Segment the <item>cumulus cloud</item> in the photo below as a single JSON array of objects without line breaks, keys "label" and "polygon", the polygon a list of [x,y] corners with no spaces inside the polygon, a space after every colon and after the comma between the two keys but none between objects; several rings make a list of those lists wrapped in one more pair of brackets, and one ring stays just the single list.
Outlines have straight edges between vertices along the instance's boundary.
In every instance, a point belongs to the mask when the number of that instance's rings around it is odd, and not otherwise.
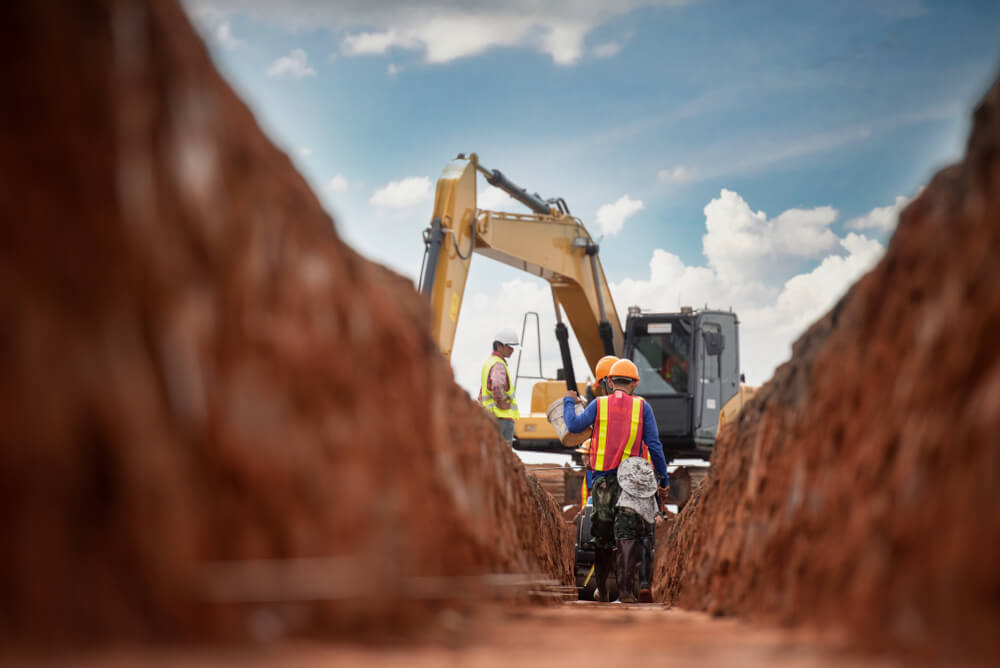
[{"label": "cumulus cloud", "polygon": [[[661,249],[654,250],[649,265],[648,278],[626,279],[611,286],[619,311],[632,304],[649,311],[675,311],[685,305],[735,310],[741,321],[741,363],[751,383],[761,383],[770,377],[775,367],[789,357],[791,342],[841,298],[845,291],[880,259],[885,249],[880,242],[852,231],[840,239],[827,228],[836,219],[836,211],[828,206],[808,210],[790,209],[771,219],[762,212],[755,212],[738,193],[725,190],[705,207],[706,238],[713,237],[711,256],[706,248],[706,266],[687,266],[678,256]],[[802,258],[811,258],[809,271],[800,271]],[[732,240],[732,245],[721,250],[719,245]],[[766,271],[761,267],[761,257],[769,265]]]},{"label": "cumulus cloud", "polygon": [[[499,3],[452,0],[430,3],[425,2],[350,0],[334,3],[323,0],[288,0],[277,5],[267,0],[203,0],[197,12],[206,7],[218,13],[241,12],[282,23],[290,29],[323,27],[340,37],[341,52],[347,55],[384,54],[394,48],[422,52],[427,62],[440,63],[475,55],[496,47],[523,47],[545,53],[558,65],[570,65],[579,61],[586,36],[597,27],[641,7],[680,6],[697,0],[621,0],[613,4],[595,0],[554,0],[544,3],[522,0]],[[607,56],[614,47],[605,45],[600,46]]]},{"label": "cumulus cloud", "polygon": [[345,37],[341,44],[342,51],[348,55],[383,54],[392,46],[410,46],[414,44],[403,36],[392,31],[373,33],[365,32]]},{"label": "cumulus cloud", "polygon": [[327,187],[331,192],[340,193],[347,191],[349,186],[347,179],[340,174],[336,174],[329,182]]},{"label": "cumulus cloud", "polygon": [[837,211],[831,207],[825,206],[808,209],[791,209],[770,220],[763,211],[754,212],[743,198],[736,193],[723,188],[719,197],[712,200],[704,209],[707,233],[703,236],[703,251],[711,267],[726,281],[732,283],[774,280],[776,275],[798,265],[802,260],[818,258],[838,245],[837,236],[829,229],[837,217]]},{"label": "cumulus cloud", "polygon": [[487,185],[483,188],[481,183],[477,193],[477,208],[498,211],[516,211],[524,206],[515,200],[502,190],[493,186]]},{"label": "cumulus cloud", "polygon": [[672,168],[659,170],[657,174],[657,181],[661,184],[680,184],[690,181],[694,176],[694,170],[690,168],[682,166],[676,166]]},{"label": "cumulus cloud", "polygon": [[853,219],[847,222],[845,228],[853,230],[874,230],[880,232],[889,232],[895,229],[900,211],[913,199],[905,196],[898,196],[893,204],[883,207],[876,208],[864,215]]},{"label": "cumulus cloud", "polygon": [[222,23],[216,28],[215,33],[216,40],[224,47],[230,49],[234,49],[243,44],[243,42],[234,36],[231,29],[230,23],[227,21]]},{"label": "cumulus cloud", "polygon": [[855,233],[850,233],[838,242],[845,253],[828,255],[810,272],[794,276],[786,281],[774,305],[767,307],[760,312],[768,315],[767,321],[773,330],[790,334],[798,334],[836,303],[849,286],[871,268],[884,252],[884,247],[877,241]]},{"label": "cumulus cloud", "polygon": [[548,31],[542,41],[542,47],[545,52],[552,56],[554,62],[560,65],[571,65],[580,58],[582,52],[584,39],[591,26],[581,22],[549,26]]},{"label": "cumulus cloud", "polygon": [[[723,273],[709,263],[688,265],[676,255],[660,248],[652,251],[645,274],[613,283],[611,288],[619,314],[624,316],[629,305],[637,305],[648,311],[675,312],[682,306],[733,309],[740,318],[741,366],[751,384],[768,380],[776,366],[788,358],[792,342],[813,322],[834,305],[847,289],[880,259],[885,250],[881,243],[855,231],[834,239],[831,245],[813,243],[813,249],[821,246],[826,249],[818,254],[810,250],[810,264],[803,270],[797,262],[803,255],[793,244],[775,241],[773,235],[795,238],[785,230],[755,239],[768,247],[771,260],[785,269],[757,282],[747,283],[738,272]],[[552,376],[561,363],[552,332],[555,323],[549,287],[543,280],[520,276],[496,289],[471,291],[465,297],[452,358],[457,380],[474,395],[478,387],[478,373],[484,357],[483,343],[498,326],[519,328],[524,312],[535,311],[541,315],[543,373]],[[806,236],[815,241],[817,220],[827,221],[834,210],[828,206],[805,211],[793,208],[772,218],[753,210],[737,193],[726,191],[712,202],[732,204],[737,227],[781,229],[800,224],[810,230]],[[572,336],[574,366],[579,380],[584,380],[591,371]],[[537,356],[532,329],[521,366],[537,372]],[[706,229],[718,222],[719,210],[706,205]],[[530,381],[518,390],[519,399],[525,406],[530,399]]]},{"label": "cumulus cloud", "polygon": [[308,57],[305,51],[301,49],[293,49],[288,55],[275,60],[267,70],[267,75],[271,77],[280,77],[289,76],[297,79],[309,76],[316,76],[316,71],[308,64]]},{"label": "cumulus cloud", "polygon": [[596,222],[602,234],[609,236],[613,236],[621,231],[627,219],[643,208],[643,201],[631,199],[629,195],[625,194],[614,203],[602,205],[597,211],[595,217]]},{"label": "cumulus cloud", "polygon": [[369,200],[371,204],[377,207],[395,209],[401,209],[413,207],[428,201],[432,198],[432,183],[427,177],[408,177],[398,181],[392,181],[385,186],[375,191]]}]

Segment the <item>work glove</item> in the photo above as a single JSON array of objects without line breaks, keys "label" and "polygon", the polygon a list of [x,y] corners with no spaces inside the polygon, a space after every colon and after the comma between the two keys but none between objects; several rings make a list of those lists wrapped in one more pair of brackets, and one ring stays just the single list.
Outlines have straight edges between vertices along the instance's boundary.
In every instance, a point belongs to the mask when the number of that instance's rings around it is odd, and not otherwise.
[{"label": "work glove", "polygon": [[660,512],[665,514],[667,510],[667,501],[669,494],[669,485],[660,487],[658,491],[660,503]]}]

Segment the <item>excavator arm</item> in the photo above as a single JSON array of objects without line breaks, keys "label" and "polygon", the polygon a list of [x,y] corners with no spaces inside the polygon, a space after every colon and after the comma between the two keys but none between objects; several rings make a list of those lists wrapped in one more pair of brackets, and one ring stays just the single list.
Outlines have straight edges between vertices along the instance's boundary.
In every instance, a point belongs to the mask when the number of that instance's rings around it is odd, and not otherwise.
[{"label": "excavator arm", "polygon": [[[591,368],[605,354],[620,354],[624,348],[624,333],[598,255],[599,248],[580,220],[571,216],[563,200],[545,200],[516,186],[497,170],[488,170],[480,166],[475,153],[466,157],[461,155],[446,166],[437,184],[431,224],[425,235],[426,251],[420,289],[430,299],[433,332],[443,353],[450,357],[472,255],[477,253],[545,279],[551,285],[556,309],[557,331],[568,387],[576,387],[569,358],[568,333],[559,311],[562,307]],[[534,212],[525,214],[479,210],[476,199],[476,172],[483,173],[488,182],[502,189]]]}]

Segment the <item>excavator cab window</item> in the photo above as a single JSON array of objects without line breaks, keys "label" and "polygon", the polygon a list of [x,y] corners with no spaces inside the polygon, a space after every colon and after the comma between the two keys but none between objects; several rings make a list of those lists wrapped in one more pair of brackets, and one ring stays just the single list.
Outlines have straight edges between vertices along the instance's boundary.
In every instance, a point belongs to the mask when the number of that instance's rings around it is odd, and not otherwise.
[{"label": "excavator cab window", "polygon": [[640,377],[640,393],[646,395],[683,394],[689,392],[689,379],[691,344],[691,323],[682,317],[666,322],[639,323],[634,332],[633,360],[638,366]]}]

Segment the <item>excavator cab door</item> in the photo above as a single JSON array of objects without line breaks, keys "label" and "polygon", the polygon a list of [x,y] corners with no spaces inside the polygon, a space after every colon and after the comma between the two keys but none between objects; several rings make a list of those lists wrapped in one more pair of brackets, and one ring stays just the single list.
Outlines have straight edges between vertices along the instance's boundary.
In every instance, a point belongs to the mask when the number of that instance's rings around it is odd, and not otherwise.
[{"label": "excavator cab door", "polygon": [[736,315],[728,312],[710,311],[698,314],[695,325],[694,349],[696,376],[693,386],[694,394],[694,412],[693,419],[695,444],[701,448],[711,448],[714,444],[718,429],[720,414],[723,407],[739,390],[737,323]]}]

